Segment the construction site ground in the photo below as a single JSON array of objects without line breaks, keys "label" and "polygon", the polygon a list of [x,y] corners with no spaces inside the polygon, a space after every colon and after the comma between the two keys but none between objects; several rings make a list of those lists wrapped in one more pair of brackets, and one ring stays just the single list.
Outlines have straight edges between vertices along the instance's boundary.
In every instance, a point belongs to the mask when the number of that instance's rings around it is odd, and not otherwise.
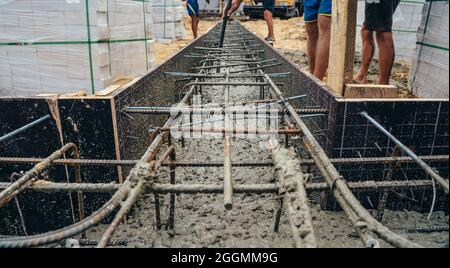
[{"label": "construction site ground", "polygon": [[[299,66],[303,71],[308,71],[308,61],[306,51],[306,33],[303,18],[295,18],[287,20],[283,20],[275,18],[274,25],[276,40],[274,47]],[[164,62],[175,53],[193,41],[193,36],[190,25],[190,17],[185,17],[185,26],[186,34],[184,39],[176,41],[170,44],[156,42],[155,53],[156,62],[158,65]],[[399,97],[409,98],[413,97],[408,89],[408,80],[410,69],[409,63],[404,62],[395,62],[392,72],[391,83],[399,88]],[[264,20],[255,20],[239,19],[246,28],[261,38],[267,37],[267,28]],[[201,20],[199,26],[199,35],[204,34],[219,22],[219,18],[207,18]],[[377,79],[378,68],[376,59],[374,59],[369,71],[368,83],[376,83]],[[355,74],[360,66],[360,55],[357,50],[355,64]]]},{"label": "construction site ground", "polygon": [[[286,215],[282,215],[279,233],[273,231],[276,211],[280,205],[276,194],[240,194],[235,196],[233,209],[228,211],[223,208],[223,195],[202,194],[196,195],[180,195],[176,198],[175,221],[175,230],[157,230],[154,223],[155,215],[154,199],[152,193],[141,197],[126,220],[126,224],[122,224],[115,233],[114,240],[129,240],[128,247],[175,247],[179,248],[196,247],[292,247],[293,243]],[[427,247],[444,247],[448,242],[448,232],[421,233],[408,231],[416,228],[448,225],[448,215],[442,212],[434,212],[428,220],[428,214],[406,211],[386,211],[382,223],[387,227],[409,239]],[[323,210],[320,205],[311,201],[311,212],[315,231],[319,247],[363,247],[356,230],[343,212],[335,212]],[[288,20],[275,20],[277,39],[275,46],[303,69],[307,68],[304,26],[302,18]],[[223,140],[215,138],[204,138],[200,140],[189,140],[184,148],[177,147],[177,157],[197,161],[221,161],[223,157]],[[177,173],[177,182],[182,183],[220,183],[224,168],[185,168]],[[270,151],[261,150],[258,142],[239,141],[232,144],[232,159],[237,162],[250,160],[259,161],[270,161]],[[246,168],[233,169],[233,178],[238,183],[273,183],[275,176],[272,168]],[[157,43],[157,60],[160,65],[172,55],[192,41],[192,36],[189,26],[189,19],[186,19],[187,38],[171,44]],[[266,29],[263,21],[243,21],[244,26],[263,38]],[[406,84],[407,66],[400,64],[396,64],[393,77],[400,83]],[[100,225],[87,231],[87,239],[99,239],[108,225]],[[200,24],[200,33],[203,34],[216,24],[218,20],[203,20]],[[161,209],[164,224],[166,219],[169,197],[161,196]],[[376,74],[375,64],[372,70],[371,80],[374,81]],[[247,89],[241,92],[257,95],[257,92]],[[233,97],[237,99],[249,97],[243,93]],[[219,96],[210,92],[205,98],[213,98]],[[163,169],[161,173],[167,173],[169,169]],[[382,243],[382,247],[390,247],[386,243]]]},{"label": "construction site ground", "polygon": [[[397,203],[377,205],[383,193],[381,186],[370,187],[371,195],[363,195],[364,190],[355,191],[354,202],[361,206],[364,197],[364,207],[356,211],[347,198],[352,195],[346,183],[379,179],[361,173],[345,180],[334,167],[317,141],[314,136],[324,130],[312,132],[300,118],[301,113],[307,117],[330,115],[337,110],[325,108],[326,112],[315,114],[297,111],[289,104],[289,99],[308,98],[314,87],[301,96],[293,96],[291,87],[287,93],[277,88],[286,86],[281,79],[296,72],[292,66],[282,70],[291,73],[267,73],[264,71],[278,65],[260,65],[275,60],[261,57],[263,50],[255,51],[255,44],[244,41],[244,37],[255,37],[245,31],[235,22],[227,29],[230,34],[225,42],[227,46],[209,47],[205,37],[205,47],[197,46],[194,53],[185,56],[204,58],[202,66],[196,66],[197,73],[182,73],[176,69],[161,71],[166,75],[198,77],[194,82],[160,89],[178,93],[186,93],[178,108],[190,105],[193,111],[188,113],[190,133],[199,132],[196,108],[207,110],[219,107],[225,111],[235,104],[241,103],[251,111],[274,105],[275,114],[266,118],[260,114],[244,113],[244,118],[225,116],[219,120],[210,112],[200,115],[201,127],[209,134],[184,139],[172,135],[177,123],[183,123],[182,116],[172,114],[164,127],[149,125],[140,116],[166,115],[164,111],[167,107],[136,107],[128,105],[138,105],[131,93],[117,98],[130,98],[129,102],[118,102],[121,111],[135,122],[120,124],[120,130],[131,129],[122,136],[130,137],[143,130],[151,137],[126,145],[127,155],[137,147],[148,148],[144,156],[126,177],[119,189],[100,211],[83,219],[81,189],[78,197],[81,222],[90,228],[82,229],[75,223],[77,229],[70,237],[87,243],[81,246],[93,247],[102,244],[114,247],[147,248],[298,248],[298,237],[309,237],[314,231],[314,247],[327,248],[367,248],[366,242],[375,243],[378,238],[382,249],[399,245],[385,237],[399,237],[380,233],[384,226],[421,247],[442,248],[449,246],[449,212],[434,206],[439,192],[435,191],[428,198],[432,203],[430,211],[423,207],[425,190],[418,195],[412,188],[401,191],[398,185],[387,189],[386,193]],[[276,49],[293,62],[303,71],[308,72],[305,25],[302,17],[288,20],[275,19]],[[189,18],[185,18],[186,37],[171,44],[156,42],[154,55],[159,66],[193,41]],[[392,83],[399,87],[400,97],[412,98],[408,90],[409,65],[398,61],[393,68]],[[31,244],[35,246],[66,247],[69,240],[60,240],[59,236],[67,238],[71,226],[44,240],[38,236]],[[261,38],[266,37],[267,28],[264,21],[240,19],[243,26]],[[240,185],[275,185],[276,191],[249,191],[233,192]],[[154,184],[185,187],[184,192],[146,191]],[[265,137],[252,134],[249,130],[264,132],[271,124],[273,118],[282,120],[272,124],[276,133],[287,136]],[[201,20],[199,34],[203,35],[217,25],[219,18]],[[200,190],[191,193],[185,189],[197,185],[223,187],[217,194]],[[289,150],[298,162],[290,162],[283,158],[277,162],[277,148]],[[299,192],[304,184],[327,183],[321,191]],[[294,195],[287,180],[293,174],[300,175]],[[141,88],[135,87],[133,92],[153,92],[159,89],[149,83]],[[369,82],[374,83],[377,79],[377,65],[375,59],[370,70]],[[434,179],[419,174],[413,178],[405,173],[402,181]],[[301,165],[298,158],[313,158],[315,168]],[[216,42],[220,35],[219,26],[208,36],[210,42]],[[42,162],[27,177],[31,181],[44,166]],[[102,211],[115,210],[113,224]],[[236,133],[229,133],[229,124],[236,124]],[[289,114],[298,116],[296,128]],[[4,245],[15,245],[6,235]],[[356,140],[358,135],[346,134],[345,138]],[[355,72],[360,65],[358,52],[355,63]],[[381,223],[368,221],[369,213]],[[123,161],[139,159],[139,156],[127,157]],[[65,152],[60,150],[54,158],[62,157]],[[321,108],[304,105],[303,110]],[[165,141],[163,131],[171,131]],[[237,121],[254,118],[245,124]],[[305,231],[298,226],[313,226]],[[56,160],[44,160],[50,166]],[[287,169],[280,171],[278,162]],[[436,133],[439,126],[436,122],[433,129]],[[146,126],[134,129],[138,123]],[[145,98],[159,98],[147,94]],[[73,158],[79,158],[77,150]],[[134,109],[135,115],[127,114]],[[302,204],[309,208],[306,213]],[[112,98],[111,106],[117,104]],[[238,130],[245,134],[239,137]],[[348,115],[346,105],[344,117]],[[187,93],[181,90],[191,88]],[[379,219],[380,211],[385,213]],[[273,162],[274,166],[263,163]],[[274,142],[281,147],[273,147]],[[170,160],[169,166],[163,164]],[[371,199],[378,201],[373,205]]]}]

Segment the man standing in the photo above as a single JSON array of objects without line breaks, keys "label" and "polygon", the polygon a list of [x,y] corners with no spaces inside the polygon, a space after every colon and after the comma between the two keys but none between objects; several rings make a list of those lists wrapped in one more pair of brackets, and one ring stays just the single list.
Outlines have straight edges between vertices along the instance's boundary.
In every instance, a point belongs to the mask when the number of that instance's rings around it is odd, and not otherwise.
[{"label": "man standing", "polygon": [[329,61],[330,41],[331,22],[332,0],[304,0],[304,19],[306,27],[307,39],[307,50],[310,72],[316,77],[322,81],[328,68]]},{"label": "man standing", "polygon": [[239,9],[241,4],[244,1],[242,0],[232,0],[232,2],[230,10],[229,10],[227,15],[230,17],[231,17],[233,13]]},{"label": "man standing", "polygon": [[395,57],[395,51],[392,31],[393,19],[393,15],[401,0],[366,0],[365,13],[365,21],[362,28],[362,61],[360,70],[354,79],[357,83],[366,84],[367,82],[368,71],[375,52],[375,47],[373,35],[374,31],[376,34],[376,38],[379,50],[379,75],[378,84],[388,85]]},{"label": "man standing", "polygon": [[[268,35],[265,39],[268,43],[272,44],[275,42],[275,38],[273,22],[273,17],[275,6],[275,0],[259,0],[263,2],[264,14],[264,18],[267,24],[268,28]],[[234,12],[238,10],[243,0],[233,0],[232,3],[230,10],[228,13],[228,16],[231,16]],[[226,6],[224,6],[224,11],[226,8]],[[223,16],[224,17],[225,13]]]},{"label": "man standing", "polygon": [[195,40],[198,36],[198,32],[199,18],[199,7],[198,0],[188,0],[186,1],[187,5],[188,14],[191,18],[191,26],[194,38]]},{"label": "man standing", "polygon": [[[312,74],[321,80],[323,80],[327,70],[329,62],[330,36],[331,24],[332,0],[304,0],[304,19],[306,23],[307,39],[308,39],[307,46],[310,71]],[[231,8],[227,15],[230,16],[240,7],[242,0],[233,0]],[[270,34],[270,25],[269,27],[269,36]]]},{"label": "man standing", "polygon": [[263,2],[264,14],[264,18],[267,24],[268,28],[268,37],[264,39],[269,43],[272,44],[275,42],[274,28],[273,23],[273,17],[275,5],[275,0],[262,0]]}]

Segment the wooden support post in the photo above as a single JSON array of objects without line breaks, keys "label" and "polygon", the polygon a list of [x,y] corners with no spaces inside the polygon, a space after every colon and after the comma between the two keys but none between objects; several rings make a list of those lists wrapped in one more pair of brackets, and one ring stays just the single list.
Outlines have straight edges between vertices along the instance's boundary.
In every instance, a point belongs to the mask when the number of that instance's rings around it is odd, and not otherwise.
[{"label": "wooden support post", "polygon": [[332,17],[331,34],[330,57],[330,61],[328,71],[328,85],[338,94],[343,95],[345,87],[345,84],[351,84],[353,79],[353,74],[355,50],[356,30],[357,0],[332,0]]},{"label": "wooden support post", "polygon": [[357,84],[347,84],[345,87],[344,98],[376,98],[380,99],[389,98],[398,98],[398,87],[391,85],[375,85],[363,84],[365,85]]}]

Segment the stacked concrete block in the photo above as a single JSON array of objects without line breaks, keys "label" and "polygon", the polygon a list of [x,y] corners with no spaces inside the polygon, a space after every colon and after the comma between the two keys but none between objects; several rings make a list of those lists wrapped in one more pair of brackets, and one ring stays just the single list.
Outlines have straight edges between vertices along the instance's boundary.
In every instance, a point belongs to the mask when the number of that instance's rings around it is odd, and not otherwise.
[{"label": "stacked concrete block", "polygon": [[186,13],[186,11],[185,7],[184,7],[180,5],[180,6],[175,7],[175,34],[177,39],[183,39],[185,36],[184,17]]},{"label": "stacked concrete block", "polygon": [[[422,11],[424,6],[425,0],[415,0],[411,1],[401,1],[394,15],[393,33],[396,51],[396,60],[405,62],[411,65],[416,46],[417,36],[417,32],[421,22],[422,16]],[[365,13],[365,1],[358,1],[358,10],[357,23],[358,27],[357,36],[357,47],[358,51],[361,51],[362,45],[362,41],[360,31],[364,21]],[[376,51],[376,58],[378,55]]]},{"label": "stacked concrete block", "polygon": [[449,5],[448,1],[427,1],[423,11],[423,15],[420,28],[417,35],[417,46],[410,77],[410,85],[415,95],[424,98],[449,98]]},{"label": "stacked concrete block", "polygon": [[[109,0],[108,10],[109,14],[108,18],[109,24],[109,37],[111,41],[108,45],[111,55],[111,72],[115,77],[120,76],[126,76],[145,73],[155,65],[153,43],[153,9],[150,3],[145,1],[137,1]],[[114,40],[123,40],[117,42]]]},{"label": "stacked concrete block", "polygon": [[153,14],[153,19],[154,33],[155,39],[162,42],[169,43],[183,38],[185,34],[184,23],[184,15],[186,11],[182,4],[181,0],[152,0]]},{"label": "stacked concrete block", "polygon": [[127,0],[64,1],[56,0],[36,1],[32,0],[0,1],[0,90],[3,95],[20,96],[26,96],[47,93],[64,93],[85,90],[89,95],[108,86],[121,76],[141,74],[145,72],[155,64],[150,49],[153,32],[152,9],[150,3]]}]

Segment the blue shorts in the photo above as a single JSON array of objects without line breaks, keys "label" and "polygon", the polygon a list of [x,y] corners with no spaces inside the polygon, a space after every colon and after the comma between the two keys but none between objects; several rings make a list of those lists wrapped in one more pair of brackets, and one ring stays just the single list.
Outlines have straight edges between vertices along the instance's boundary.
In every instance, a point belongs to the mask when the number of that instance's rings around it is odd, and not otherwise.
[{"label": "blue shorts", "polygon": [[188,15],[191,16],[195,16],[199,17],[199,7],[198,0],[187,0],[186,3],[187,3],[187,7]]},{"label": "blue shorts", "polygon": [[317,21],[319,15],[331,16],[332,8],[332,0],[304,0],[304,21],[307,22],[312,22]]},{"label": "blue shorts", "polygon": [[263,6],[264,10],[270,11],[270,12],[274,13],[275,12],[274,8],[275,10],[275,0],[263,0]]}]

